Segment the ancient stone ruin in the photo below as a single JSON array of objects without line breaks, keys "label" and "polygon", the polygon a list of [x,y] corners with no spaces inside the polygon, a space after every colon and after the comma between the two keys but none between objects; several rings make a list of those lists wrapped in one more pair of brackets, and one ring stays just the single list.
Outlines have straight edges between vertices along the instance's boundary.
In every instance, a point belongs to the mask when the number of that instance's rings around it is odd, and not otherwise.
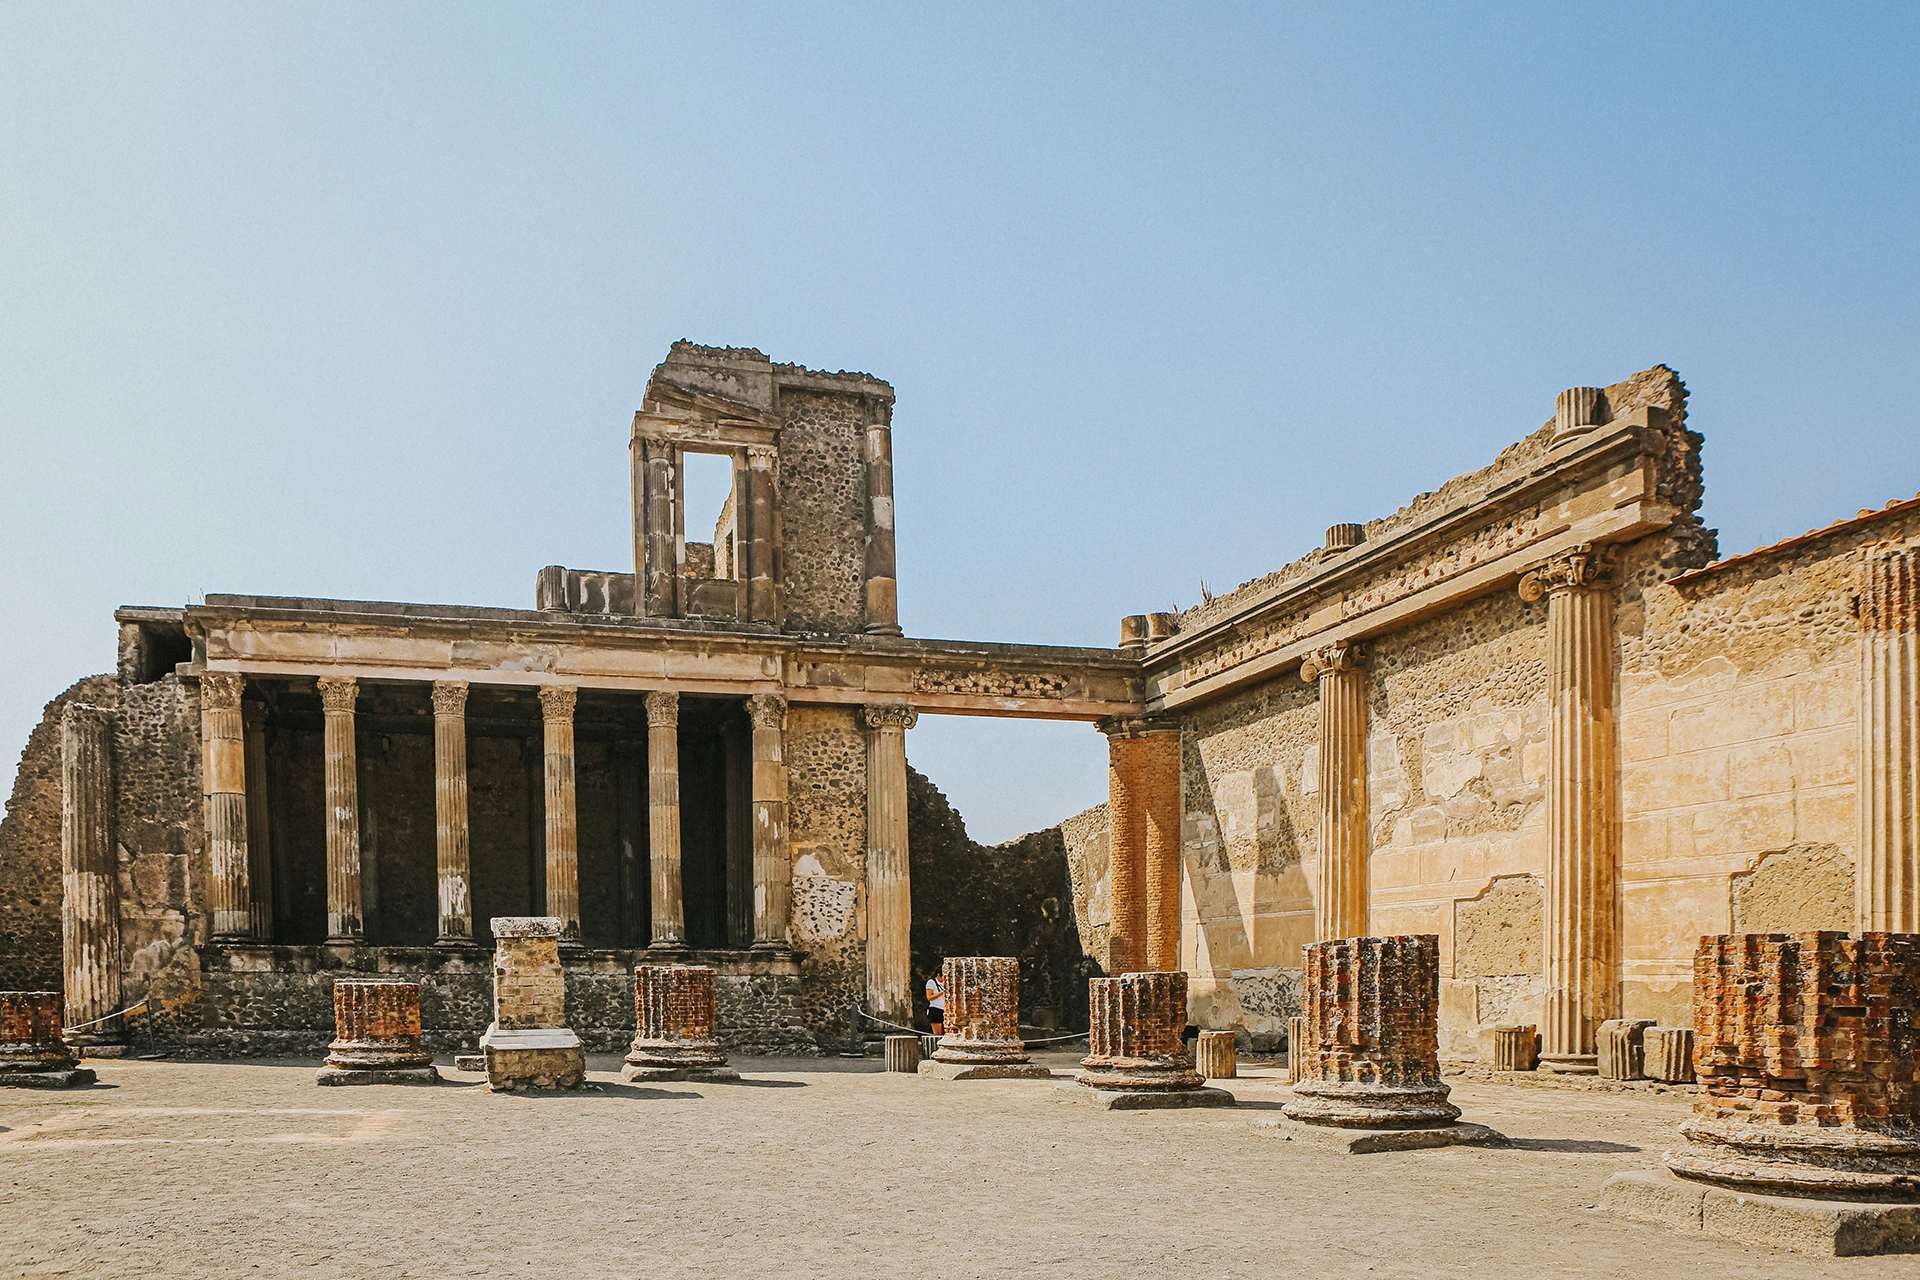
[{"label": "ancient stone ruin", "polygon": [[634,968],[636,1032],[625,1059],[624,1078],[630,1081],[717,1080],[738,1079],[738,1072],[727,1066],[727,1054],[716,1037],[717,1011],[714,970],[708,966],[649,964]]},{"label": "ancient stone ruin", "polygon": [[1182,1039],[1187,1020],[1187,975],[1177,971],[1128,973],[1116,978],[1092,979],[1090,997],[1093,1009],[1088,1052],[1076,1081],[1105,1107],[1116,1110],[1235,1105],[1232,1093],[1205,1086]]},{"label": "ancient stone ruin", "polygon": [[585,1079],[585,1052],[579,1037],[566,1025],[565,978],[559,959],[559,943],[565,927],[561,917],[497,917],[488,922],[497,946],[494,963],[494,1020],[480,1040],[489,1088],[508,1091],[524,1088],[578,1088]]},{"label": "ancient stone ruin", "polygon": [[386,980],[340,979],[333,986],[336,1034],[317,1080],[322,1085],[433,1083],[440,1078],[421,1036],[420,987],[418,983]]},{"label": "ancient stone ruin", "polygon": [[1045,1066],[1032,1063],[1019,1030],[1020,962],[1012,957],[948,957],[943,964],[943,981],[947,1002],[944,1030],[930,1061],[921,1064],[919,1073],[954,1080],[1009,1078],[1048,1078],[1051,1073]]},{"label": "ancient stone ruin", "polygon": [[0,1086],[60,1088],[95,1083],[96,1075],[92,1069],[79,1066],[79,1059],[62,1035],[63,1003],[59,992],[0,992]]}]

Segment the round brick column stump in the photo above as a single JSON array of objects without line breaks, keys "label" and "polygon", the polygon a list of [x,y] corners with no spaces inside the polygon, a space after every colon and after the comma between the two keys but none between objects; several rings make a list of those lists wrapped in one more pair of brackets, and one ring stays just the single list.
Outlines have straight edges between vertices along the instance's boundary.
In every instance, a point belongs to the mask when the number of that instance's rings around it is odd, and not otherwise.
[{"label": "round brick column stump", "polygon": [[63,1037],[63,998],[60,992],[40,991],[36,992],[0,992],[0,1086],[61,1087],[93,1083],[97,1077],[91,1069],[78,1067],[78,1059]]},{"label": "round brick column stump", "polygon": [[1440,1080],[1437,1035],[1439,941],[1436,934],[1335,939],[1305,946],[1303,1042],[1293,1050],[1294,1098],[1282,1109],[1290,1119],[1340,1127],[1412,1129],[1452,1125],[1461,1112],[1447,1101],[1450,1091]]},{"label": "round brick column stump", "polygon": [[343,979],[335,982],[333,989],[336,1035],[317,1081],[327,1085],[431,1083],[440,1079],[421,1037],[420,984],[400,981]]},{"label": "round brick column stump", "polygon": [[1920,1201],[1920,933],[1823,933],[1726,935],[1702,938],[1694,966],[1695,1069],[1700,1090],[1691,1119],[1680,1127],[1688,1147],[1664,1155],[1669,1169],[1684,1178],[1792,1197]]},{"label": "round brick column stump", "polygon": [[1032,1063],[1019,1033],[1019,960],[1008,957],[950,957],[944,960],[942,978],[947,998],[943,1033],[930,1061],[921,1065],[921,1073],[948,1079],[1045,1078],[1051,1074],[1047,1068]]},{"label": "round brick column stump", "polygon": [[1205,1079],[1231,1079],[1237,1076],[1237,1061],[1235,1037],[1233,1031],[1200,1031],[1196,1045],[1196,1072]]},{"label": "round brick column stump", "polygon": [[1117,978],[1090,979],[1091,1027],[1089,1037],[1091,1053],[1083,1059],[1076,1083],[1110,1097],[1105,1104],[1114,1109],[1169,1106],[1234,1105],[1233,1096],[1219,1089],[1206,1089],[1183,1042],[1188,1010],[1188,981],[1185,972],[1126,973]]},{"label": "round brick column stump", "polygon": [[703,965],[655,964],[635,967],[636,1035],[630,1046],[623,1075],[629,1081],[737,1079],[737,1072],[727,1067],[727,1054],[717,1038],[716,970]]}]

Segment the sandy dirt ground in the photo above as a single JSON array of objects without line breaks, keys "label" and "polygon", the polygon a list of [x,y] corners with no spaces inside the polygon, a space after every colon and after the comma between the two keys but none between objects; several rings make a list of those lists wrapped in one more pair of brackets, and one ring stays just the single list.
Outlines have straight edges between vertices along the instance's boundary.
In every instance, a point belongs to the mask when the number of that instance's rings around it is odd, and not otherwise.
[{"label": "sandy dirt ground", "polygon": [[588,1091],[498,1096],[444,1064],[441,1086],[319,1089],[312,1064],[97,1062],[99,1087],[60,1093],[0,1088],[0,1274],[8,1276],[623,1277],[1222,1277],[1421,1276],[1904,1277],[1920,1276],[1920,1259],[1812,1259],[1619,1220],[1593,1207],[1611,1172],[1656,1166],[1688,1104],[1683,1096],[1600,1094],[1455,1080],[1455,1097],[1467,1116],[1511,1134],[1514,1146],[1336,1157],[1259,1131],[1289,1094],[1271,1069],[1227,1082],[1242,1102],[1235,1110],[1111,1113],[1071,1100],[1069,1054],[1047,1056],[1057,1081],[950,1082],[880,1073],[876,1062],[743,1059],[741,1083],[636,1087],[619,1082],[617,1057],[594,1056]]}]

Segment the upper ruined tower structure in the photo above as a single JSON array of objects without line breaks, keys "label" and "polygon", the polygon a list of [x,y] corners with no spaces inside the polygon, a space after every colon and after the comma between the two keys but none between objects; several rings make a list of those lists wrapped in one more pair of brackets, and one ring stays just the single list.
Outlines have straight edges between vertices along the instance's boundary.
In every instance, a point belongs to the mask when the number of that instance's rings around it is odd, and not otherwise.
[{"label": "upper ruined tower structure", "polygon": [[[682,340],[653,372],[631,430],[634,574],[547,568],[540,575],[536,603],[541,610],[679,620],[695,626],[802,633],[898,635],[890,431],[894,389],[882,380],[858,373],[824,373],[771,361],[758,350],[699,346]],[[690,454],[718,455],[731,463],[732,489],[712,530],[688,521],[685,461]]]}]

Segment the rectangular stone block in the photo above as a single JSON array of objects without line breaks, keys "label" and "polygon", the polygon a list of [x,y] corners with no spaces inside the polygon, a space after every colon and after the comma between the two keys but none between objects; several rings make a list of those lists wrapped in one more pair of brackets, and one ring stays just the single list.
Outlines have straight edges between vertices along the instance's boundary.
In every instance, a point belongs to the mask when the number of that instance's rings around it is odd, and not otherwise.
[{"label": "rectangular stone block", "polygon": [[1694,1080],[1693,1059],[1694,1034],[1692,1028],[1648,1027],[1644,1033],[1644,1070],[1648,1078],[1669,1083],[1690,1082]]},{"label": "rectangular stone block", "polygon": [[1539,1038],[1536,1025],[1496,1025],[1482,1029],[1480,1036],[1483,1048],[1481,1058],[1497,1071],[1531,1071],[1537,1068]]},{"label": "rectangular stone block", "polygon": [[1652,1025],[1651,1020],[1635,1019],[1616,1019],[1603,1021],[1597,1033],[1598,1074],[1603,1078],[1629,1080],[1645,1078],[1644,1063],[1644,1035],[1646,1028]]}]

